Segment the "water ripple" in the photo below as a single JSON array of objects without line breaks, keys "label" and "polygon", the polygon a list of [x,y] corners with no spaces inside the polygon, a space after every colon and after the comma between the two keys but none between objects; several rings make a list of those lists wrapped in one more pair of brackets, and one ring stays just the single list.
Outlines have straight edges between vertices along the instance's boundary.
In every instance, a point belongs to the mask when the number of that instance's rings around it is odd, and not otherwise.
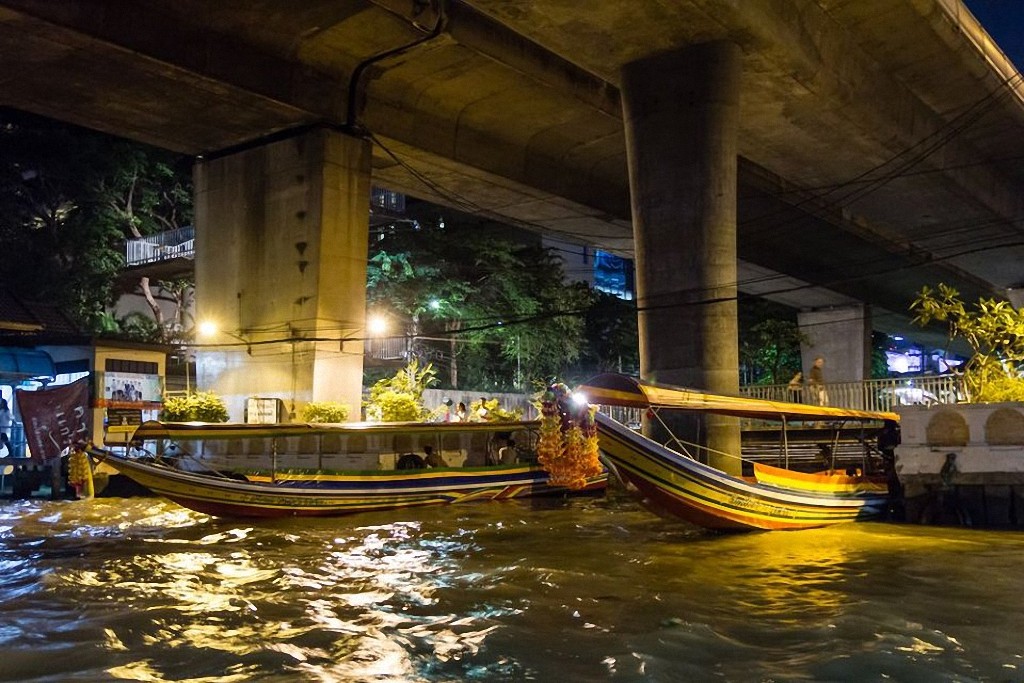
[{"label": "water ripple", "polygon": [[678,680],[1014,680],[1022,678],[1018,634],[1024,630],[1024,612],[1014,608],[1023,590],[1024,535],[870,524],[804,532],[717,536],[650,515],[631,500],[613,495],[603,499],[476,505],[325,520],[285,520],[243,524],[209,518],[158,500],[67,502],[32,501],[0,504],[0,681],[129,680],[249,681]]}]

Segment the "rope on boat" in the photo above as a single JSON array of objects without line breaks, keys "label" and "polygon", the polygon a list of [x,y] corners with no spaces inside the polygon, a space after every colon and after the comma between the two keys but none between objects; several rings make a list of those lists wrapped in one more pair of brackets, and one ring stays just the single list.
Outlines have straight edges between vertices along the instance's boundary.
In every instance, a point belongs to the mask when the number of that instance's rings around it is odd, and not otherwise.
[{"label": "rope on boat", "polygon": [[740,455],[711,448],[707,446],[692,442],[685,441],[676,436],[672,429],[661,419],[659,411],[655,410],[651,410],[647,413],[656,419],[670,436],[672,441],[682,448],[682,455],[694,461],[698,461],[690,451],[691,448],[698,453],[702,450],[707,453],[738,459],[742,462],[754,462]]}]

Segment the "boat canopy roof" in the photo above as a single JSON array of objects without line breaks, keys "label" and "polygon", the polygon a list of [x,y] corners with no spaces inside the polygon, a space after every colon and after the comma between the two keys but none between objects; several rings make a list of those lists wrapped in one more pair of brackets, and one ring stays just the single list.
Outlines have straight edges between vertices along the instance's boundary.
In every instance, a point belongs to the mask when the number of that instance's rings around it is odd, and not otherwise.
[{"label": "boat canopy roof", "polygon": [[690,389],[652,383],[616,373],[605,373],[592,378],[576,389],[584,393],[589,402],[597,404],[641,408],[660,408],[752,418],[781,420],[830,421],[842,420],[881,421],[888,420],[899,421],[899,415],[892,412],[879,412],[718,395]]},{"label": "boat canopy roof", "polygon": [[169,439],[176,441],[183,440],[280,437],[326,434],[343,434],[362,433],[367,434],[457,432],[479,431],[488,432],[510,432],[527,427],[537,427],[537,422],[448,422],[430,423],[406,422],[378,423],[374,422],[344,423],[295,423],[273,424],[221,423],[187,422],[178,423],[154,421],[146,421],[135,430],[132,439],[148,440]]}]

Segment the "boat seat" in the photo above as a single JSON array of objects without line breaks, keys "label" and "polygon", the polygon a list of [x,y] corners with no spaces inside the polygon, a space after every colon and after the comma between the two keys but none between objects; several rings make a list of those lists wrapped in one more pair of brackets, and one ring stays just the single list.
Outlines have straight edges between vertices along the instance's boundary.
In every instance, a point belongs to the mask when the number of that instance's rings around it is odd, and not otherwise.
[{"label": "boat seat", "polygon": [[[308,434],[299,437],[296,447],[296,452],[300,454],[315,454],[319,452],[319,446],[317,436]],[[279,453],[283,452],[280,448]]]},{"label": "boat seat", "polygon": [[343,441],[340,435],[336,434],[325,434],[320,437],[320,452],[325,455],[332,454],[340,454],[345,452],[343,448]]},{"label": "boat seat", "polygon": [[424,459],[420,456],[414,453],[405,453],[398,458],[395,469],[399,470],[414,469],[422,469],[426,467]]}]

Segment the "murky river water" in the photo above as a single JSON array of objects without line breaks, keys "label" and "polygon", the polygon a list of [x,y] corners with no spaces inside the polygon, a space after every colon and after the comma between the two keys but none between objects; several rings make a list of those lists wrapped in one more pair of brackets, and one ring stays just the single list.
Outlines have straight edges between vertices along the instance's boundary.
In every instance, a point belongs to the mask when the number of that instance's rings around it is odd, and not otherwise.
[{"label": "murky river water", "polygon": [[674,521],[653,517],[622,492],[608,497],[538,505],[518,502],[479,504],[328,520],[245,522],[215,520],[157,499],[0,502],[0,681],[97,681],[101,680],[280,681],[859,681],[1024,680],[1024,533],[863,524],[800,532],[710,536]]}]

